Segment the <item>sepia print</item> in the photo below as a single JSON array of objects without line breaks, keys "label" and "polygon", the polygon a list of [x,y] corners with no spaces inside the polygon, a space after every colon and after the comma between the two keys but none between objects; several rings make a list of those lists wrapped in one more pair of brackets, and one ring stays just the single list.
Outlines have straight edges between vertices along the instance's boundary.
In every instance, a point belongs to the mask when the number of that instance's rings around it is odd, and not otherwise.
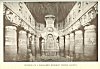
[{"label": "sepia print", "polygon": [[81,2],[74,1],[72,2],[4,2],[3,5],[4,33],[4,62],[80,62],[87,61],[85,62],[92,61],[98,61],[98,2],[85,1]]}]

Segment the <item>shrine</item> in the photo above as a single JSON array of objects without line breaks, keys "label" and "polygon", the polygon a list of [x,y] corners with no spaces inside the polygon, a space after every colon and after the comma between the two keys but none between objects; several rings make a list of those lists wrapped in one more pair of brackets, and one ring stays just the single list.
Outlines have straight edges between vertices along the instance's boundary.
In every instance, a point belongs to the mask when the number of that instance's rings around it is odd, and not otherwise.
[{"label": "shrine", "polygon": [[4,28],[4,62],[68,62],[87,61],[98,61],[98,2],[86,2],[82,1],[84,2],[4,2],[3,6]]}]

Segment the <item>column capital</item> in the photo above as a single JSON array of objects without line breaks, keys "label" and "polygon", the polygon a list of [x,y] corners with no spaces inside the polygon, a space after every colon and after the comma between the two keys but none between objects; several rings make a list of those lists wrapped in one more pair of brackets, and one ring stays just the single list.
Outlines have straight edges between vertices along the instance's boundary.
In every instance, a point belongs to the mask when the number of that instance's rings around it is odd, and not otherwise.
[{"label": "column capital", "polygon": [[83,29],[88,30],[92,30],[96,28],[96,26],[95,25],[91,25],[89,26],[85,26],[85,28]]},{"label": "column capital", "polygon": [[5,28],[11,30],[9,29],[17,30],[16,26],[5,26]]},{"label": "column capital", "polygon": [[13,11],[12,13],[12,9],[11,11],[8,7],[5,11],[5,16],[8,21],[10,21],[11,25],[19,26],[21,22],[21,20],[19,16],[17,16]]},{"label": "column capital", "polygon": [[76,33],[74,34],[82,34],[82,30],[78,30],[74,32]]}]

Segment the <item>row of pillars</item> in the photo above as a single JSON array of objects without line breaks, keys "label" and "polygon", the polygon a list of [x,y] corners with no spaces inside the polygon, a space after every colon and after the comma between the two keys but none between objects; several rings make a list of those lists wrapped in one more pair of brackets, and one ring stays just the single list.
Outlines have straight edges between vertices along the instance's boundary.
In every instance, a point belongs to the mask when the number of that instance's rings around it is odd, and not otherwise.
[{"label": "row of pillars", "polygon": [[[36,47],[40,46],[36,44],[40,44],[38,42],[38,37],[36,37],[36,36],[31,34],[26,31],[21,29],[22,30],[17,30],[20,29],[14,26],[5,26],[5,38],[4,42],[5,40],[4,54],[4,61],[34,61],[36,57],[35,58],[36,54],[37,53],[38,53],[38,48]],[[35,51],[36,49],[37,51]]]},{"label": "row of pillars", "polygon": [[[97,60],[97,46],[96,39],[97,41],[96,34],[96,26],[94,25],[88,25],[90,26],[85,26],[84,29],[77,30],[72,32],[71,33],[59,38],[60,39],[59,46],[59,55],[64,57],[69,59],[67,60],[69,61],[83,61],[87,60],[85,61]],[[31,61],[29,60],[33,61],[37,59],[40,55],[39,39],[39,37],[37,37],[34,35],[29,36],[27,32],[28,31],[22,30],[17,31],[17,28],[14,26],[5,26],[5,47],[4,54],[5,52],[4,58],[5,56],[4,60],[7,61]]]},{"label": "row of pillars", "polygon": [[[4,47],[5,45],[4,50],[4,61],[20,61],[18,62],[22,61],[20,62],[25,61],[38,61],[40,58],[40,56],[46,56],[47,53],[46,52],[43,47],[47,47],[45,45],[45,41],[41,41],[40,43],[39,37],[31,34],[25,30],[21,28],[21,30],[18,26],[18,28],[14,26],[5,26],[5,41],[4,39],[5,43]],[[57,50],[57,54],[55,56],[59,55],[59,50],[58,52]],[[40,45],[41,46],[41,50],[40,47]],[[58,46],[58,41],[57,44]],[[51,53],[54,54],[56,53]],[[41,42],[41,45],[40,44]],[[57,49],[58,50],[58,47]]]},{"label": "row of pillars", "polygon": [[[65,35],[65,37],[61,36],[63,37],[60,37],[60,48],[61,46],[60,50],[61,48],[61,53],[62,55],[60,56],[64,56],[69,59],[67,60],[70,61],[96,61],[97,59],[97,50],[96,35],[96,26],[94,25],[88,25],[90,26],[86,26],[82,29],[74,31],[69,34]],[[64,38],[65,40],[65,46],[64,43]]]}]

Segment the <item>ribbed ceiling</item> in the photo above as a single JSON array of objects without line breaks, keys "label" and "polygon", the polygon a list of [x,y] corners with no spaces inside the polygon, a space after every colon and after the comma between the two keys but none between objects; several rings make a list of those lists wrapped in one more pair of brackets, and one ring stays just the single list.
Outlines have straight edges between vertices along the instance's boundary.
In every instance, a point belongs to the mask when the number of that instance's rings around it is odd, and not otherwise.
[{"label": "ribbed ceiling", "polygon": [[26,5],[35,19],[36,21],[36,22],[40,23],[44,23],[44,19],[45,15],[52,14],[50,15],[55,15],[56,19],[57,24],[58,23],[63,21],[66,17],[75,4],[75,2],[25,2]]}]

